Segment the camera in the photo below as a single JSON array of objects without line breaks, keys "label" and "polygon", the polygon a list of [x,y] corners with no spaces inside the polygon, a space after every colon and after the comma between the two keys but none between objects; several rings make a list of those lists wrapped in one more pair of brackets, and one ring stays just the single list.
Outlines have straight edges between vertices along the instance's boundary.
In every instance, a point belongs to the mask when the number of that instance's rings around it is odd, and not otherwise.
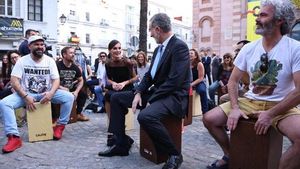
[{"label": "camera", "polygon": [[51,46],[46,46],[46,51],[50,50],[51,52],[52,50],[52,46],[50,45]]}]

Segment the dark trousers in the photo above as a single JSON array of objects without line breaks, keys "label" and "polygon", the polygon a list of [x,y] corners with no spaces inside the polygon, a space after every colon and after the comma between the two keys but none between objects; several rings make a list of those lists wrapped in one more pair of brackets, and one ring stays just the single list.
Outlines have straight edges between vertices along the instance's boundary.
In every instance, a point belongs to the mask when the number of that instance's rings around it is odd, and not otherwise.
[{"label": "dark trousers", "polygon": [[[146,107],[146,108],[142,109],[138,116],[138,120],[140,124],[152,139],[157,149],[161,151],[166,152],[169,154],[176,155],[181,152],[177,152],[175,145],[170,136],[167,130],[161,122],[161,119],[165,118],[171,115],[170,111],[161,103],[157,101]],[[125,116],[128,112],[128,107],[131,107],[134,96],[133,91],[125,91],[121,92],[117,92],[111,95],[111,99],[110,103],[111,109],[110,121],[108,131],[112,133],[116,136],[117,140],[117,144],[123,145],[125,141]],[[148,92],[148,94],[144,94],[142,100],[145,106],[150,95]]]},{"label": "dark trousers", "polygon": [[76,111],[78,115],[79,114],[82,113],[83,108],[85,104],[87,97],[86,91],[85,93],[83,90],[80,90],[77,97],[76,101],[77,107]]},{"label": "dark trousers", "polygon": [[211,77],[211,72],[209,71],[210,72],[206,71],[205,70],[205,74],[208,80],[210,86],[212,82]]}]

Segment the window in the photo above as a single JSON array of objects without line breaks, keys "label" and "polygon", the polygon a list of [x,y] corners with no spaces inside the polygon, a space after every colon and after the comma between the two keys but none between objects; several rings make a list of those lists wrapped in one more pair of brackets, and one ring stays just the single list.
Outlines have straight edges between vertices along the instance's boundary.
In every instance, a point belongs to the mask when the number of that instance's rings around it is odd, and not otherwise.
[{"label": "window", "polygon": [[90,42],[90,34],[86,34],[86,43],[89,44]]},{"label": "window", "polygon": [[12,0],[0,0],[0,15],[5,15],[12,16],[13,14],[13,4]]},{"label": "window", "polygon": [[28,20],[38,21],[42,21],[42,6],[43,8],[42,3],[43,3],[42,0],[28,0]]},{"label": "window", "polygon": [[202,24],[203,25],[202,28],[202,37],[210,37],[211,33],[211,28],[210,21],[208,20],[204,20]]},{"label": "window", "polygon": [[89,23],[90,19],[90,13],[88,12],[86,12],[86,21],[88,21]]},{"label": "window", "polygon": [[70,15],[76,16],[74,15],[76,14],[74,10],[70,10]]}]

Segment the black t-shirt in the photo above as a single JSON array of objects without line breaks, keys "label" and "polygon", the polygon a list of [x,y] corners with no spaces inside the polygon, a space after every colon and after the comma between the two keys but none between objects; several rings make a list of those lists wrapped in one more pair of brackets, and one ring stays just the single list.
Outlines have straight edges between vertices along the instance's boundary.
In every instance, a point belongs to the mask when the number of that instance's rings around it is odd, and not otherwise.
[{"label": "black t-shirt", "polygon": [[60,85],[67,88],[71,91],[72,91],[76,90],[76,86],[78,82],[77,83],[78,78],[82,76],[80,69],[74,64],[71,65],[71,67],[66,67],[63,62],[64,61],[60,61],[56,63],[58,64],[57,65],[60,77]]}]

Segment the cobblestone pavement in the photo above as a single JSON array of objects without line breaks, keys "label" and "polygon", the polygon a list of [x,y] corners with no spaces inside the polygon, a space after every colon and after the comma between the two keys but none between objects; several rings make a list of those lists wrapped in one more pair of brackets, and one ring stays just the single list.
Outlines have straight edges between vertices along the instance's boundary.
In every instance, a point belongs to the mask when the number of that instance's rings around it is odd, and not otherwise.
[{"label": "cobblestone pavement", "polygon": [[[91,120],[87,122],[79,122],[67,125],[62,139],[58,141],[46,141],[31,143],[28,142],[27,126],[20,128],[21,137],[23,141],[23,146],[12,153],[6,154],[0,154],[0,169],[84,169],[160,169],[163,164],[157,165],[141,157],[139,153],[139,129],[138,122],[135,120],[135,129],[128,131],[129,135],[134,138],[135,142],[128,157],[100,157],[97,155],[98,151],[105,149],[106,137],[106,123],[107,119],[106,114],[95,114],[91,113],[87,114]],[[219,158],[222,154],[221,150],[217,146],[202,124],[201,117],[194,117],[192,125],[186,127],[182,137],[182,152],[184,159],[181,169],[205,169],[206,165]],[[3,125],[0,123],[0,146],[2,147],[6,142],[6,138],[3,133]],[[284,150],[290,144],[288,140],[285,139],[284,144]]]}]

